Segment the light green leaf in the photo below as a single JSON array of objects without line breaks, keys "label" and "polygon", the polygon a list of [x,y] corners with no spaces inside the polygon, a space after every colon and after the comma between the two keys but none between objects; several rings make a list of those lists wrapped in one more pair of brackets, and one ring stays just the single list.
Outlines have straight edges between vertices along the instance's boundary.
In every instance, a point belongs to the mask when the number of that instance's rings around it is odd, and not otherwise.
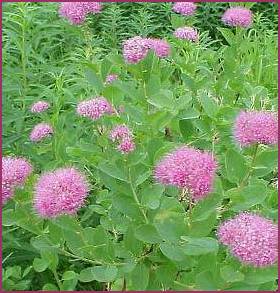
[{"label": "light green leaf", "polygon": [[186,255],[200,255],[210,253],[217,253],[218,249],[218,244],[217,240],[209,237],[204,237],[198,238],[186,236],[182,236],[181,238],[185,241],[187,242],[180,246],[182,250]]},{"label": "light green leaf", "polygon": [[226,152],[225,159],[225,163],[227,178],[230,181],[234,183],[239,183],[237,182],[243,181],[242,180],[247,172],[248,168],[247,169],[245,158],[237,152],[231,149]]},{"label": "light green leaf", "polygon": [[62,280],[70,280],[75,279],[77,278],[77,274],[73,271],[66,271],[63,273]]},{"label": "light green leaf", "polygon": [[162,240],[161,239],[156,229],[153,225],[149,224],[145,224],[136,228],[135,233],[135,237],[140,240],[147,243],[158,243]]},{"label": "light green leaf", "polygon": [[204,92],[199,95],[199,97],[200,101],[205,112],[209,117],[214,118],[215,118],[217,114],[219,109],[217,104],[214,102],[213,98],[212,98],[207,95],[208,94]]},{"label": "light green leaf", "polygon": [[35,258],[33,262],[33,267],[36,272],[41,272],[45,271],[48,267],[49,263],[47,260],[39,258]]},{"label": "light green leaf", "polygon": [[163,254],[168,258],[175,261],[179,261],[179,262],[184,260],[186,256],[185,255],[182,251],[177,245],[173,244],[165,243],[161,243],[160,245],[160,249]]},{"label": "light green leaf", "polygon": [[105,173],[106,174],[110,176],[119,180],[127,182],[129,181],[126,173],[120,168],[116,165],[116,164],[104,161],[98,165],[98,169]]},{"label": "light green leaf", "polygon": [[149,280],[149,269],[146,265],[142,263],[138,263],[134,269],[131,273],[130,277],[132,286],[131,286],[130,290],[139,291],[144,290],[147,288]]},{"label": "light green leaf", "polygon": [[84,269],[80,272],[79,279],[82,282],[90,282],[94,280],[98,281],[99,282],[110,282],[114,281],[117,276],[117,272],[118,272],[117,268],[114,266],[94,266],[96,267],[92,267]]},{"label": "light green leaf", "polygon": [[230,283],[243,281],[244,279],[244,274],[241,273],[241,272],[229,265],[228,265],[221,267],[220,272],[221,276],[226,282]]}]

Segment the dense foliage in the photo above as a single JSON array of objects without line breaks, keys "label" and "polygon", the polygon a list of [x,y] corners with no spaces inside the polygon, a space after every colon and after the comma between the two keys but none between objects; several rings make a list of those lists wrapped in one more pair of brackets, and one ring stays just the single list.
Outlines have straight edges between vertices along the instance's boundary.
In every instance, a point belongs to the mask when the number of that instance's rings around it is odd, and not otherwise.
[{"label": "dense foliage", "polygon": [[[275,290],[277,275],[273,245],[267,235],[274,236],[277,219],[277,149],[274,126],[275,116],[269,114],[277,111],[277,5],[272,3],[238,3],[251,9],[254,14],[254,22],[250,28],[228,27],[221,20],[222,13],[229,7],[228,3],[200,3],[194,16],[185,17],[171,11],[172,3],[104,3],[100,13],[89,16],[83,25],[73,25],[58,15],[58,3],[4,3],[3,8],[3,155],[23,157],[29,161],[6,162],[8,171],[14,163],[23,177],[17,178],[14,191],[2,177],[2,199],[5,191],[2,213],[3,229],[3,288],[9,290]],[[143,47],[148,46],[146,58],[135,64],[129,64],[122,54],[123,41],[136,36],[142,36]],[[255,237],[259,238],[267,252],[272,246],[271,259],[260,259],[257,253],[251,262],[241,262],[248,254]],[[172,32],[185,25],[197,28],[200,41],[194,42],[176,38]],[[232,244],[232,230],[221,224],[229,223],[230,227],[235,220],[242,229],[235,241],[246,243],[243,250]],[[166,58],[158,58],[158,43],[153,38],[165,39],[170,44],[171,52]],[[244,110],[268,111],[261,118],[253,113],[251,118],[239,117],[238,126],[235,118]],[[188,174],[189,191],[179,179]],[[64,191],[68,201],[55,203]],[[243,127],[244,119],[253,126]],[[66,193],[62,185],[69,182]],[[75,212],[79,208],[78,212],[71,215],[56,215]],[[257,214],[251,217],[242,212]],[[211,189],[212,176],[215,180]]]}]

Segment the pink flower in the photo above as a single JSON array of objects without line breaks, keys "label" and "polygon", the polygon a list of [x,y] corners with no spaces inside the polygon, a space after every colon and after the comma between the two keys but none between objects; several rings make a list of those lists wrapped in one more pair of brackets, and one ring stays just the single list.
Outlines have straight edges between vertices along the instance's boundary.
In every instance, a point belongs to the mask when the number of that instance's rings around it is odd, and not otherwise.
[{"label": "pink flower", "polygon": [[191,2],[177,2],[173,4],[173,8],[172,9],[173,11],[182,15],[187,16],[193,15],[196,9],[196,4],[195,4]]},{"label": "pink flower", "polygon": [[115,113],[115,111],[112,106],[104,97],[100,96],[101,97],[91,98],[93,99],[83,101],[78,104],[77,108],[77,112],[80,116],[87,117],[93,120],[96,120],[100,118],[104,115],[107,114],[111,114]]},{"label": "pink flower", "polygon": [[108,75],[107,76],[105,82],[106,84],[110,84],[116,80],[118,79],[118,75],[116,74],[110,74]]},{"label": "pink flower", "polygon": [[234,136],[238,143],[242,146],[248,146],[255,143],[270,144],[276,144],[278,141],[278,119],[276,113],[265,111],[251,111],[249,112],[243,111],[239,113],[236,119],[234,127]]},{"label": "pink flower", "polygon": [[211,154],[186,146],[183,146],[166,155],[157,165],[154,172],[156,180],[162,184],[173,185],[179,188],[186,188],[195,201],[204,198],[211,191],[217,165]]},{"label": "pink flower", "polygon": [[253,17],[252,13],[249,9],[242,7],[233,7],[226,10],[222,17],[222,22],[223,20],[224,24],[235,27],[240,27],[247,28],[251,26]]},{"label": "pink flower", "polygon": [[47,137],[51,136],[53,133],[54,132],[52,126],[46,123],[38,123],[33,129],[30,135],[30,140],[33,142],[38,142],[42,140]]},{"label": "pink flower", "polygon": [[278,253],[278,227],[272,221],[255,214],[245,212],[240,214],[233,218],[221,224],[218,230],[217,234],[220,242],[225,245],[228,246],[232,254],[242,262],[257,267],[268,266],[273,264],[277,261]]},{"label": "pink flower", "polygon": [[87,14],[92,13],[100,13],[101,9],[101,4],[98,2],[62,2],[60,6],[59,11],[60,16],[68,19],[71,23],[76,25],[81,24],[85,21]]},{"label": "pink flower", "polygon": [[139,62],[145,58],[148,52],[149,48],[146,39],[139,36],[136,36],[125,41],[123,45],[123,54],[124,58],[127,63],[135,64]]},{"label": "pink flower", "polygon": [[44,218],[53,218],[63,214],[72,214],[76,213],[78,209],[82,207],[89,191],[89,187],[86,178],[77,170],[73,168],[61,168],[52,172],[48,172],[42,175],[39,179],[36,185],[35,190],[34,206],[39,215]]},{"label": "pink flower", "polygon": [[15,188],[23,186],[27,178],[32,172],[32,167],[30,163],[25,159],[21,158],[7,156],[2,158],[2,202],[4,203],[15,194],[14,193]]},{"label": "pink flower", "polygon": [[180,39],[183,39],[195,42],[199,41],[198,40],[198,33],[195,28],[189,27],[179,27],[181,28],[177,28],[174,33],[174,36]]},{"label": "pink flower", "polygon": [[122,154],[126,154],[131,152],[134,151],[135,147],[135,145],[132,139],[133,138],[128,137],[124,137],[121,141],[117,148]]},{"label": "pink flower", "polygon": [[125,125],[116,125],[111,131],[109,137],[113,142],[118,141],[119,143],[118,147],[116,148],[123,154],[131,152],[135,149],[135,143],[134,145],[132,134],[129,128]]},{"label": "pink flower", "polygon": [[117,140],[123,139],[125,137],[131,137],[132,135],[131,131],[129,129],[126,125],[117,125],[111,130],[109,138],[114,142]]},{"label": "pink flower", "polygon": [[30,109],[32,113],[40,113],[46,111],[49,107],[50,106],[49,103],[48,103],[44,101],[39,101],[35,103],[31,106],[31,109]]},{"label": "pink flower", "polygon": [[164,58],[170,55],[170,46],[167,41],[160,39],[156,39],[151,38],[147,39],[147,44],[148,44],[150,49],[154,50],[155,54],[160,58]]}]

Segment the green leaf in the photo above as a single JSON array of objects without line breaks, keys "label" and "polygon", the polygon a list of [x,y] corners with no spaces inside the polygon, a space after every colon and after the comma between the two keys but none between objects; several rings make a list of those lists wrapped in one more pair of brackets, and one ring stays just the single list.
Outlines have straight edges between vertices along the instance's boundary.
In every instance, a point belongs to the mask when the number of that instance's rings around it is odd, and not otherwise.
[{"label": "green leaf", "polygon": [[221,33],[228,43],[230,45],[234,43],[236,38],[235,37],[235,36],[231,30],[227,28],[223,28],[219,27],[221,28],[217,28]]},{"label": "green leaf", "polygon": [[161,242],[161,239],[156,229],[153,225],[148,224],[144,224],[136,228],[135,233],[135,237],[140,240],[147,243],[157,243]]},{"label": "green leaf", "polygon": [[152,175],[152,171],[150,170],[149,170],[145,172],[144,173],[139,175],[136,180],[135,182],[135,186],[141,185],[144,182]]},{"label": "green leaf", "polygon": [[245,161],[244,157],[237,152],[231,149],[226,152],[225,159],[225,163],[227,178],[230,182],[237,183],[243,180],[246,174],[248,169],[246,165],[246,161]]},{"label": "green leaf", "polygon": [[65,280],[63,281],[61,291],[74,291],[78,282],[78,280],[79,279],[75,278],[70,280]]},{"label": "green leaf", "polygon": [[66,271],[63,273],[62,280],[70,280],[75,279],[77,278],[77,274],[73,271]]},{"label": "green leaf", "polygon": [[115,164],[107,161],[103,161],[98,165],[98,169],[105,173],[106,174],[112,177],[122,181],[129,182],[127,175],[122,169]]},{"label": "green leaf", "polygon": [[267,188],[265,182],[264,182],[260,180],[255,180],[250,182],[250,185],[243,188],[241,190],[237,188],[235,189],[229,190],[226,194],[231,200],[231,209],[235,211],[247,210],[251,207],[261,203],[264,201],[268,194],[267,193]]},{"label": "green leaf", "polygon": [[85,76],[90,85],[95,89],[97,93],[101,93],[103,88],[103,84],[101,80],[94,71],[94,70],[90,68],[86,68],[88,69],[85,69]]},{"label": "green leaf", "polygon": [[262,177],[268,174],[277,168],[277,164],[278,160],[277,161],[278,155],[278,151],[276,150],[267,150],[260,152],[257,156],[254,165],[253,172],[253,176]]},{"label": "green leaf", "polygon": [[59,291],[59,290],[56,286],[56,285],[49,283],[48,283],[44,285],[42,289],[44,291]]},{"label": "green leaf", "polygon": [[251,271],[246,274],[245,273],[245,278],[244,282],[248,284],[253,284],[251,285],[259,284],[263,284],[272,281],[276,281],[278,277],[278,271],[276,266],[272,266],[272,267],[265,268],[251,269]]},{"label": "green leaf", "polygon": [[204,237],[198,238],[186,236],[182,236],[181,238],[186,242],[185,244],[181,245],[182,251],[187,255],[200,255],[210,253],[217,253],[218,249],[218,244],[217,240],[209,237]]},{"label": "green leaf", "polygon": [[52,251],[43,250],[42,252],[41,250],[41,258],[48,262],[48,266],[52,271],[56,270],[57,266],[59,261],[58,256],[56,252]]},{"label": "green leaf", "polygon": [[165,188],[161,185],[149,185],[142,190],[140,194],[141,196],[141,201],[142,205],[147,207],[151,209],[155,209],[159,207],[160,203],[160,198],[161,198]]},{"label": "green leaf", "polygon": [[179,262],[184,260],[185,259],[185,255],[182,251],[177,245],[173,244],[165,243],[161,243],[160,245],[160,249],[163,254],[168,258],[175,261],[179,261]]},{"label": "green leaf", "polygon": [[35,258],[33,262],[33,267],[36,272],[41,272],[45,271],[48,267],[49,266],[49,262],[47,260],[39,258]]},{"label": "green leaf", "polygon": [[167,241],[174,242],[175,242],[181,239],[179,238],[186,233],[186,228],[185,219],[184,215],[176,212],[165,210],[160,210],[156,215],[154,219],[154,224],[156,228],[162,239]]},{"label": "green leaf", "polygon": [[217,104],[214,102],[213,98],[209,97],[206,92],[202,93],[199,96],[200,101],[205,112],[209,117],[214,118],[215,118],[217,114],[219,109]]},{"label": "green leaf", "polygon": [[117,276],[117,272],[118,272],[117,268],[114,266],[94,266],[96,267],[91,267],[84,269],[80,272],[79,279],[82,282],[90,282],[94,280],[98,281],[99,282],[110,282],[114,281]]},{"label": "green leaf", "polygon": [[243,281],[244,279],[244,274],[241,273],[241,272],[229,265],[228,265],[221,267],[220,272],[221,276],[226,282],[230,283]]},{"label": "green leaf", "polygon": [[143,221],[143,214],[141,213],[140,208],[132,197],[133,196],[129,197],[125,195],[121,194],[117,194],[113,199],[113,208],[114,208],[118,211],[131,218],[131,219],[138,220],[142,219]]},{"label": "green leaf", "polygon": [[201,221],[206,220],[216,209],[221,200],[221,196],[217,194],[211,194],[211,195],[200,201],[196,203],[195,207],[193,208],[192,215],[191,220],[192,218],[192,222]]},{"label": "green leaf", "polygon": [[195,279],[196,285],[200,290],[215,291],[218,289],[218,285],[213,275],[210,271],[205,271],[196,275]]},{"label": "green leaf", "polygon": [[132,286],[131,286],[130,290],[139,291],[144,290],[147,288],[149,280],[149,269],[146,265],[142,263],[138,263],[135,267],[133,271],[131,273],[130,278]]},{"label": "green leaf", "polygon": [[193,133],[194,133],[194,128],[192,122],[188,119],[182,119],[180,120],[179,121],[179,126],[181,134],[185,141],[188,141]]},{"label": "green leaf", "polygon": [[53,220],[53,223],[64,230],[74,231],[77,232],[81,231],[82,228],[81,227],[77,220],[73,217],[67,215],[63,215]]}]

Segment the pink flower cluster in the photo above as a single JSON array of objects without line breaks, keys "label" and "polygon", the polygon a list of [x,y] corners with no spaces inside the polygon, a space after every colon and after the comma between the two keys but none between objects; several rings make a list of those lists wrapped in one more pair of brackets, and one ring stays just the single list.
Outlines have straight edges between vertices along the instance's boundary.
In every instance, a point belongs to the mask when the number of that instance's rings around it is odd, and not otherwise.
[{"label": "pink flower cluster", "polygon": [[43,174],[39,179],[36,185],[35,190],[34,206],[39,215],[44,218],[53,218],[63,214],[72,214],[76,213],[78,209],[82,207],[87,196],[89,189],[87,181],[85,177],[77,170],[73,168],[62,168],[54,171]]},{"label": "pink flower cluster", "polygon": [[191,2],[177,2],[173,4],[173,8],[172,9],[173,11],[182,15],[187,16],[193,15],[197,7],[195,3]]},{"label": "pink flower cluster", "polygon": [[31,106],[31,109],[30,109],[32,113],[40,113],[46,111],[49,107],[50,106],[49,103],[48,103],[44,101],[39,101],[35,103]]},{"label": "pink flower cluster", "polygon": [[182,147],[178,148],[167,155],[157,164],[154,173],[156,180],[160,183],[168,185],[173,185],[179,188],[186,188],[195,201],[204,198],[211,191],[216,170],[217,164],[211,154],[186,146]]},{"label": "pink flower cluster", "polygon": [[108,75],[107,76],[105,82],[106,84],[110,84],[116,80],[118,79],[118,75],[116,74],[110,74]]},{"label": "pink flower cluster", "polygon": [[102,7],[100,3],[98,2],[62,2],[60,6],[59,11],[60,16],[65,18],[69,20],[72,24],[78,25],[81,24],[85,21],[86,17],[89,13],[100,13]]},{"label": "pink flower cluster", "polygon": [[77,108],[77,112],[80,116],[87,117],[93,120],[96,120],[100,118],[105,114],[109,114],[110,115],[114,113],[115,113],[115,111],[112,106],[104,97],[100,96],[101,97],[98,97],[83,101],[78,104]]},{"label": "pink flower cluster", "polygon": [[252,22],[252,17],[253,19],[252,13],[249,9],[242,7],[233,7],[226,10],[222,17],[222,22],[223,20],[224,24],[235,27],[240,27],[247,28],[251,26]]},{"label": "pink flower cluster", "polygon": [[180,39],[188,40],[193,42],[197,42],[199,37],[198,38],[198,34],[197,30],[191,27],[179,27],[181,28],[177,28],[174,33],[174,36]]},{"label": "pink flower cluster", "polygon": [[113,142],[118,141],[119,143],[118,147],[116,148],[123,154],[131,152],[135,149],[135,145],[133,141],[132,134],[128,127],[124,125],[116,125],[111,131],[109,136],[110,138]]},{"label": "pink flower cluster", "polygon": [[44,123],[40,123],[36,125],[31,132],[30,136],[30,140],[33,142],[38,142],[42,140],[47,137],[51,136],[53,133],[54,132],[52,127],[50,124]]},{"label": "pink flower cluster", "polygon": [[170,45],[164,40],[153,38],[143,38],[139,36],[136,36],[125,41],[123,45],[123,54],[124,58],[127,63],[135,64],[139,62],[145,58],[149,51],[149,49],[152,49],[159,58],[163,58],[167,57],[170,53]]},{"label": "pink flower cluster", "polygon": [[32,172],[32,167],[30,163],[25,159],[24,158],[12,157],[8,156],[2,158],[2,202],[4,203],[10,198],[14,195],[15,188],[23,186],[27,178]]},{"label": "pink flower cluster", "polygon": [[258,215],[250,213],[242,213],[223,223],[219,228],[217,234],[220,242],[230,248],[231,253],[243,263],[252,265],[258,267],[273,265],[277,261],[278,251],[278,227],[271,221]]},{"label": "pink flower cluster", "polygon": [[276,113],[272,113],[267,111],[241,111],[237,117],[234,126],[234,135],[237,142],[242,146],[248,146],[252,144],[258,143],[265,144],[276,144],[278,141],[278,119]]}]

